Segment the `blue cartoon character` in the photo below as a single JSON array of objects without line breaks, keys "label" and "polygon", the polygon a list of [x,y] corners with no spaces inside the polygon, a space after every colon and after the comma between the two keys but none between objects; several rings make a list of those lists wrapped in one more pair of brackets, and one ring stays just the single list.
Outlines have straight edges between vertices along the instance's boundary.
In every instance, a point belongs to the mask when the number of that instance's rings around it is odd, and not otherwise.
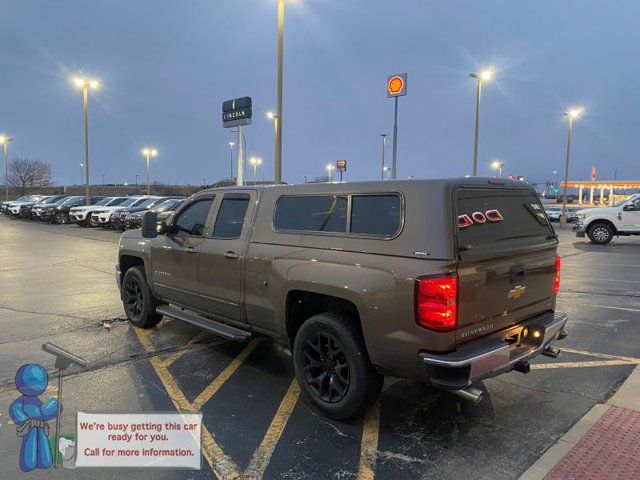
[{"label": "blue cartoon character", "polygon": [[28,472],[37,468],[42,469],[49,469],[53,464],[53,457],[48,439],[49,431],[48,421],[56,417],[58,406],[58,401],[52,397],[44,403],[37,397],[47,389],[48,377],[46,371],[42,366],[35,364],[28,364],[20,367],[16,374],[15,383],[18,390],[22,395],[12,403],[9,409],[10,417],[17,426],[17,435],[22,438],[22,443],[19,463],[22,472]]}]

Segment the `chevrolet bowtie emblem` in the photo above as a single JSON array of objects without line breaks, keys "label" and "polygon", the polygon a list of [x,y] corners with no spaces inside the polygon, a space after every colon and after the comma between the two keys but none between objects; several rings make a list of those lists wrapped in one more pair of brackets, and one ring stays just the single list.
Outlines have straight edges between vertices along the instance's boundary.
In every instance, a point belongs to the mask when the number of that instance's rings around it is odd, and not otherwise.
[{"label": "chevrolet bowtie emblem", "polygon": [[516,286],[516,287],[510,290],[507,297],[509,299],[517,299],[521,297],[525,292],[526,290],[526,286]]}]

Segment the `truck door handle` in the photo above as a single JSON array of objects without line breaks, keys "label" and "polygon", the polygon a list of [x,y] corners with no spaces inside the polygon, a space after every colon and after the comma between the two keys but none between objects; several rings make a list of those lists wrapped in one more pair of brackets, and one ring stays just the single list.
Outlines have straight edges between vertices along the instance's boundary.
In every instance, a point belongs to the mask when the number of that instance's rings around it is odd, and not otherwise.
[{"label": "truck door handle", "polygon": [[228,251],[224,253],[225,258],[232,259],[238,259],[240,255],[232,251]]},{"label": "truck door handle", "polygon": [[186,248],[186,252],[190,254],[194,254],[197,253],[197,250],[193,247],[190,246]]}]

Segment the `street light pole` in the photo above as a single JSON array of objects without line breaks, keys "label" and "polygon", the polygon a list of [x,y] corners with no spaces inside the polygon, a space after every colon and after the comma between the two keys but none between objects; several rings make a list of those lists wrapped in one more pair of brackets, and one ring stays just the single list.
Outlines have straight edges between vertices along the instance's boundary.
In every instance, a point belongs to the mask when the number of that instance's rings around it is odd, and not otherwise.
[{"label": "street light pole", "polygon": [[147,184],[147,195],[150,195],[150,186],[151,182],[150,177],[150,162],[151,158],[157,156],[158,154],[157,150],[153,148],[143,148],[142,153],[146,158],[146,162]]},{"label": "street light pole", "polygon": [[573,126],[574,119],[578,118],[582,112],[578,109],[573,109],[563,113],[569,120],[568,127],[566,151],[565,168],[563,194],[563,202],[561,218],[561,224],[562,228],[566,228],[567,222],[567,193],[569,173],[570,154]]},{"label": "street light pole", "polygon": [[498,170],[498,178],[502,178],[504,163],[497,160],[496,160],[491,165],[493,169]]},{"label": "street light pole", "polygon": [[473,167],[472,176],[477,176],[478,164],[478,151],[479,133],[480,111],[482,88],[483,81],[487,81],[491,79],[493,75],[493,71],[487,69],[480,72],[468,74],[469,76],[477,80],[476,105],[475,119],[474,142]]},{"label": "street light pole", "polygon": [[381,133],[380,135],[382,139],[381,158],[381,179],[384,180],[385,164],[385,157],[386,139],[388,135],[387,133]]},{"label": "street light pole", "polygon": [[89,164],[89,146],[88,123],[88,85],[85,83],[83,87],[83,105],[84,125],[85,147],[85,195],[86,205],[90,205],[90,187]]},{"label": "street light pole", "polygon": [[86,205],[91,205],[90,188],[89,147],[88,117],[89,88],[96,89],[99,87],[99,82],[94,79],[80,77],[76,77],[72,80],[77,87],[82,89],[83,106],[84,128],[85,152],[85,159],[84,163],[85,171],[85,193]]},{"label": "street light pole", "polygon": [[262,164],[262,159],[254,157],[249,158],[249,163],[252,165],[253,169],[253,185],[255,186],[257,182],[257,166],[261,164]]},{"label": "street light pole", "polygon": [[334,168],[335,168],[333,164],[328,164],[326,168],[328,171],[328,181],[329,183],[332,182],[332,172]]},{"label": "street light pole", "polygon": [[231,140],[228,144],[230,148],[230,180],[233,180],[233,146],[236,144],[232,141]]},{"label": "street light pole", "polygon": [[275,130],[275,169],[274,184],[282,184],[282,123],[283,113],[282,108],[283,86],[283,41],[284,31],[285,9],[285,0],[278,0],[277,17],[278,26],[277,29],[278,44],[277,59],[277,100],[275,120],[274,126]]},{"label": "street light pole", "polygon": [[0,143],[3,147],[4,169],[5,196],[5,200],[8,201],[9,197],[8,169],[8,145],[13,139],[5,136],[0,136]]}]

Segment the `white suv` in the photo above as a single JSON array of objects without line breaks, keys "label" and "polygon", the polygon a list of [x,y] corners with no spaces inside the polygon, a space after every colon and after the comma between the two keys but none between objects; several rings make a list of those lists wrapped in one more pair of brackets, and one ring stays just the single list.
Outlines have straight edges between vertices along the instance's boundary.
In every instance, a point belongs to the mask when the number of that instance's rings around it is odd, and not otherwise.
[{"label": "white suv", "polygon": [[574,225],[573,229],[578,237],[583,237],[587,235],[592,243],[599,244],[606,244],[610,242],[614,235],[621,236],[640,235],[640,194],[636,194],[625,200],[621,201],[610,207],[588,209],[584,209],[577,212],[578,218],[578,223]]},{"label": "white suv", "polygon": [[136,206],[145,201],[149,197],[146,195],[142,196],[133,196],[129,197],[123,202],[116,206],[110,206],[102,207],[93,211],[90,218],[90,226],[101,226],[105,227],[109,226],[111,215],[114,212],[123,208]]},{"label": "white suv", "polygon": [[73,207],[70,211],[70,220],[82,226],[88,226],[91,215],[95,211],[100,210],[104,207],[111,207],[118,206],[127,200],[130,197],[106,197],[93,205]]}]

